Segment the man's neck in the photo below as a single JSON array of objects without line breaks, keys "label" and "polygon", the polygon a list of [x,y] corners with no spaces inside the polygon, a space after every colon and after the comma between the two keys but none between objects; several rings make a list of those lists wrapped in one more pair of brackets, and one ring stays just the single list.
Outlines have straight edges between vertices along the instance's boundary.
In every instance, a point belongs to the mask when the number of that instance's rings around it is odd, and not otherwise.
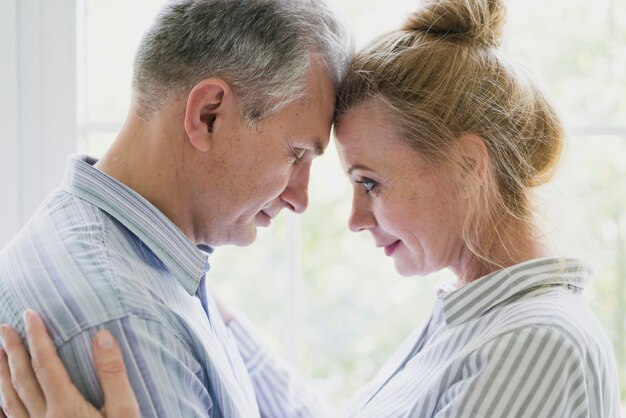
[{"label": "man's neck", "polygon": [[187,237],[196,242],[190,210],[187,186],[187,174],[184,170],[184,137],[178,132],[172,131],[172,124],[154,117],[149,120],[142,119],[131,112],[125,124],[112,145],[103,158],[96,164],[96,168],[119,181],[142,196],[157,208],[177,226]]}]

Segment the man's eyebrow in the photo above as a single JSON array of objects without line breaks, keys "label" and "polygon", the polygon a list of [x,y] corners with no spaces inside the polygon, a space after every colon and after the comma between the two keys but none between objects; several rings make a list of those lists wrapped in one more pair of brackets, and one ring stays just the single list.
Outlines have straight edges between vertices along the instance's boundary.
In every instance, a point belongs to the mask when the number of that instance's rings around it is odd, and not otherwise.
[{"label": "man's eyebrow", "polygon": [[351,175],[354,170],[355,170],[375,171],[364,165],[359,164],[355,164],[348,169],[347,172],[348,175]]}]

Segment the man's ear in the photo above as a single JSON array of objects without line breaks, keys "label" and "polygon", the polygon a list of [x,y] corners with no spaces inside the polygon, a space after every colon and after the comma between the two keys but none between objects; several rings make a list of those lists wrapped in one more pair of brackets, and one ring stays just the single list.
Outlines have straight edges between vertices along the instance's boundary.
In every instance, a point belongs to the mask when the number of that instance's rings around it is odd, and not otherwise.
[{"label": "man's ear", "polygon": [[220,126],[224,112],[232,100],[232,91],[228,83],[221,79],[217,78],[210,78],[202,81],[194,86],[188,96],[187,101],[184,122],[185,130],[192,146],[201,152],[206,152],[210,149],[212,140]]},{"label": "man's ear", "polygon": [[472,188],[481,184],[484,182],[489,164],[489,153],[486,144],[482,138],[474,134],[462,134],[458,140],[458,147],[463,164],[462,180],[464,185],[464,191],[468,187]]}]

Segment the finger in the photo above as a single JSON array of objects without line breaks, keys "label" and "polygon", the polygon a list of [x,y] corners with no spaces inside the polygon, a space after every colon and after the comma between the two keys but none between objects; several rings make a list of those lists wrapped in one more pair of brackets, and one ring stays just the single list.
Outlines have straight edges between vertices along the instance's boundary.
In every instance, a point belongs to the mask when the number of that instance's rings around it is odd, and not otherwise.
[{"label": "finger", "polygon": [[4,413],[12,418],[28,418],[29,416],[25,407],[22,403],[18,395],[11,382],[11,376],[9,368],[8,359],[3,348],[0,348],[0,392],[3,404],[2,405]]},{"label": "finger", "polygon": [[132,387],[128,378],[122,354],[120,349],[112,334],[106,330],[101,330],[96,334],[93,345],[94,362],[104,395],[106,415],[112,417],[118,416],[129,417],[139,417],[139,407]]},{"label": "finger", "polygon": [[42,417],[45,413],[45,399],[37,381],[36,377],[31,365],[31,359],[20,337],[14,329],[5,325],[2,330],[2,334],[10,371],[12,384],[18,395],[28,411],[31,417]]},{"label": "finger", "polygon": [[77,390],[73,384],[63,364],[57,354],[55,346],[47,332],[45,325],[39,315],[33,311],[25,311],[26,334],[30,348],[32,366],[46,400],[47,403],[62,404],[64,399],[69,399],[76,394]]}]

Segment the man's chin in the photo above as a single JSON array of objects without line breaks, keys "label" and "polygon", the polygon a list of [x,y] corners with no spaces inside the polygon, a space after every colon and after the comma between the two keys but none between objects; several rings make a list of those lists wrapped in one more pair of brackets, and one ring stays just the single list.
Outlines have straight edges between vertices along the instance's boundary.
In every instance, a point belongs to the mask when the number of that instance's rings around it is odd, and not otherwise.
[{"label": "man's chin", "polygon": [[248,246],[255,242],[257,236],[257,232],[256,227],[253,227],[249,233],[244,236],[243,235],[235,242],[233,242],[234,245],[239,246]]},{"label": "man's chin", "polygon": [[231,228],[230,233],[227,238],[223,244],[225,245],[246,246],[250,245],[256,240],[257,236],[257,227],[253,224],[249,224],[244,227],[241,225]]}]

